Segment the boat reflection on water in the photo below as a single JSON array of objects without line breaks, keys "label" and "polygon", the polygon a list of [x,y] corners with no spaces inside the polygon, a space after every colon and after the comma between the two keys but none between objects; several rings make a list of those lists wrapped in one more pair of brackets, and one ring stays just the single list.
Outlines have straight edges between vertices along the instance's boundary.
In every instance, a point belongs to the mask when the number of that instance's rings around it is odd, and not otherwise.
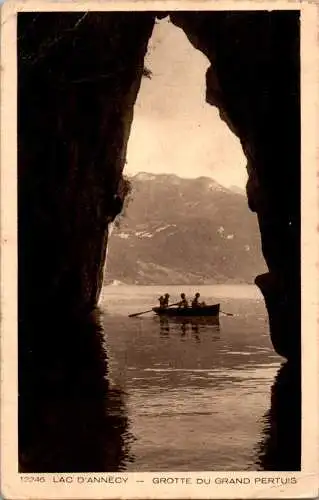
[{"label": "boat reflection on water", "polygon": [[197,342],[200,342],[200,338],[199,334],[204,331],[211,330],[215,337],[217,333],[219,337],[220,328],[219,317],[172,317],[160,316],[153,319],[158,322],[160,327],[160,336],[167,336],[172,333],[180,332],[182,337],[186,336],[186,334],[191,333],[194,337]]}]

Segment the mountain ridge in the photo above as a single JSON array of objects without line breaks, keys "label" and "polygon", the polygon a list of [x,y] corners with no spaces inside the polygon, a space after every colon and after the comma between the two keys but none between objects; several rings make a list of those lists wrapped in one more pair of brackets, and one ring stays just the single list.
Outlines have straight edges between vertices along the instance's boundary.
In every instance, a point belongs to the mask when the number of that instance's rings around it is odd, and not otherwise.
[{"label": "mountain ridge", "polygon": [[255,276],[266,269],[261,252],[260,239],[256,216],[250,212],[245,195],[224,187],[209,177],[201,177],[193,179],[182,178],[172,174],[149,174],[142,172],[128,178],[132,188],[123,212],[115,222],[110,237],[105,282],[117,281],[129,284],[157,285],[174,284],[252,283]]}]

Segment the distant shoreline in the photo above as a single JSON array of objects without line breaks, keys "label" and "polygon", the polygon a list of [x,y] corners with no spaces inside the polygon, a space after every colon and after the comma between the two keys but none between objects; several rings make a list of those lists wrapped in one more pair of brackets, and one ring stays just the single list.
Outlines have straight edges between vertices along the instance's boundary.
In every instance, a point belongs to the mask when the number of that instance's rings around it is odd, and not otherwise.
[{"label": "distant shoreline", "polygon": [[248,282],[238,281],[207,283],[145,283],[127,283],[116,280],[113,280],[116,282],[103,282],[103,286],[131,286],[154,287],[201,287],[224,286],[250,286],[248,285],[256,286],[255,282]]},{"label": "distant shoreline", "polygon": [[142,297],[148,305],[161,294],[169,292],[172,300],[179,297],[183,291],[189,298],[199,291],[202,297],[208,300],[212,297],[217,300],[231,298],[247,298],[260,301],[263,301],[262,293],[255,283],[224,283],[220,283],[211,285],[182,284],[170,285],[166,284],[152,285],[130,285],[121,283],[120,285],[105,285],[102,289],[100,303],[103,303],[106,298],[114,296],[121,297],[129,296],[133,298]]}]

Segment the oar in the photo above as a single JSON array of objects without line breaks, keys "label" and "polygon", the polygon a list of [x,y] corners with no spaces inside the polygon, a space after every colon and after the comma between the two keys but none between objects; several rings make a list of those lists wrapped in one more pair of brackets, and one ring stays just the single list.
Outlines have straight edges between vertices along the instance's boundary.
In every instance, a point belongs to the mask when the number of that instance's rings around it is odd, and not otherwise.
[{"label": "oar", "polygon": [[225,312],[223,311],[219,311],[222,313],[228,316],[234,316],[234,314]]},{"label": "oar", "polygon": [[[130,314],[129,313],[129,317],[136,317],[140,315],[145,314],[149,312],[152,312],[153,311],[153,307],[151,310],[149,310],[141,312]],[[177,303],[170,304],[166,307],[171,307],[179,304],[179,302]]]}]

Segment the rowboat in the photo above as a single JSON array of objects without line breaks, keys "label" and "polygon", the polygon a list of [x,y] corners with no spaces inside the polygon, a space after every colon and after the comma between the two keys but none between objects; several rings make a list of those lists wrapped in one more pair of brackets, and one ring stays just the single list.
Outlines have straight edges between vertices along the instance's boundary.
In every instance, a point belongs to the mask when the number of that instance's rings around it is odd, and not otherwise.
[{"label": "rowboat", "polygon": [[153,307],[152,309],[154,313],[160,316],[169,317],[180,317],[184,318],[193,317],[218,317],[220,310],[220,304],[215,304],[213,305],[208,305],[194,308],[190,307],[186,308],[181,308],[175,307],[167,308]]}]

